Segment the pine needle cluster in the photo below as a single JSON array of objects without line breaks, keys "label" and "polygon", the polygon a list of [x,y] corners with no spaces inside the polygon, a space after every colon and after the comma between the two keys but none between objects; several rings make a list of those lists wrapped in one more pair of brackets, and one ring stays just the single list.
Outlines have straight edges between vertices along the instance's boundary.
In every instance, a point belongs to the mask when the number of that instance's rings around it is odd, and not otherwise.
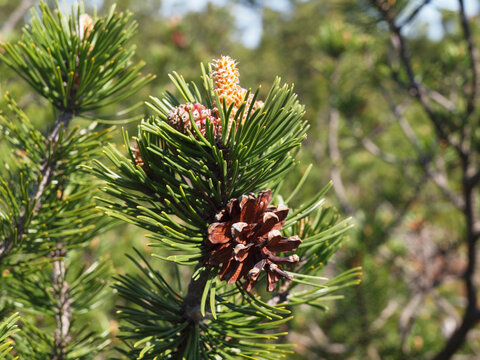
[{"label": "pine needle cluster", "polygon": [[[9,94],[4,95],[8,111],[0,116],[0,130],[11,151],[0,167],[0,264],[3,313],[8,314],[13,308],[20,313],[4,322],[1,338],[3,358],[36,360],[92,359],[110,343],[108,332],[101,332],[92,327],[89,312],[98,305],[109,291],[110,264],[105,258],[78,266],[79,249],[86,246],[90,240],[109,229],[113,223],[96,208],[95,196],[98,188],[97,181],[81,168],[100,155],[102,144],[110,139],[112,130],[92,121],[83,126],[71,124],[76,116],[93,117],[96,110],[131,95],[153,77],[140,75],[141,64],[132,63],[133,49],[127,46],[136,26],[131,20],[131,14],[117,13],[113,7],[106,17],[93,18],[84,12],[82,4],[74,5],[70,11],[52,10],[42,1],[37,10],[32,10],[32,21],[24,29],[22,38],[18,43],[3,43],[0,58],[53,106],[54,119],[45,132],[37,128]],[[12,326],[21,317],[20,327]]]}]

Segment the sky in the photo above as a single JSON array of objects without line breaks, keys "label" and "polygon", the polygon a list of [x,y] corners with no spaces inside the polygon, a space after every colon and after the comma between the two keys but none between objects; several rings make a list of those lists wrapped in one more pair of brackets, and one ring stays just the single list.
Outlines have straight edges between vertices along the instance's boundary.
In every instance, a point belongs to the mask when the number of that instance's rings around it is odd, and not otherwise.
[{"label": "sky", "polygon": [[[160,11],[164,16],[183,15],[190,11],[199,11],[206,7],[209,2],[215,4],[220,5],[231,4],[230,7],[235,19],[239,38],[245,45],[252,48],[259,44],[262,34],[262,24],[261,13],[253,7],[237,4],[231,1],[225,0],[162,0],[162,6]],[[411,27],[406,27],[405,31],[408,35],[419,23],[424,23],[428,24],[428,36],[433,40],[439,40],[442,36],[441,17],[439,9],[443,9],[458,10],[458,0],[433,0],[421,10]],[[265,5],[276,10],[283,11],[288,11],[288,0],[263,0]],[[465,0],[466,11],[468,15],[479,13],[479,4],[477,0]],[[83,0],[89,3],[100,5],[103,0]],[[412,8],[423,1],[423,0],[412,1]]]},{"label": "sky", "polygon": [[[419,14],[417,20],[416,18],[417,23],[420,22],[428,23],[428,35],[431,39],[435,40],[439,40],[443,35],[441,25],[441,16],[439,10],[442,8],[452,10],[459,10],[458,1],[454,0],[433,0],[429,5],[425,6]],[[478,2],[475,0],[465,0],[465,8],[467,15],[472,15],[478,13]],[[405,30],[408,32],[408,28]]]},{"label": "sky", "polygon": [[[260,42],[262,31],[262,22],[261,15],[259,11],[249,6],[234,4],[231,2],[231,10],[236,20],[236,25],[239,31],[240,40],[248,47],[255,47]],[[197,11],[203,9],[209,2],[215,4],[222,5],[229,4],[229,0],[163,0],[162,7],[162,11],[166,16],[170,16],[176,14],[182,15],[187,12],[193,10]],[[288,10],[288,1],[284,0],[274,0],[270,1],[266,0],[265,2],[266,6],[280,11],[284,11]],[[182,12],[179,13],[177,9],[182,9]]]},{"label": "sky", "polygon": [[[255,47],[260,42],[262,31],[262,24],[260,12],[248,6],[244,6],[236,4],[231,4],[231,10],[235,17],[240,39],[247,47]],[[418,15],[416,23],[428,23],[428,35],[432,40],[437,40],[442,37],[441,18],[439,9],[443,8],[453,10],[458,9],[458,1],[454,0],[432,0],[431,3],[424,7]],[[209,2],[220,5],[229,4],[228,0],[163,0],[161,12],[167,16],[176,14],[181,15],[192,10],[197,11],[203,9]],[[282,0],[265,1],[266,5],[277,10],[284,11],[288,10],[288,1]],[[471,14],[478,13],[478,4],[476,0],[465,0],[465,5],[467,14]],[[412,31],[413,25],[410,29],[406,28],[405,32]],[[413,7],[421,1],[413,2]],[[182,9],[182,12],[178,13],[178,9]]]}]

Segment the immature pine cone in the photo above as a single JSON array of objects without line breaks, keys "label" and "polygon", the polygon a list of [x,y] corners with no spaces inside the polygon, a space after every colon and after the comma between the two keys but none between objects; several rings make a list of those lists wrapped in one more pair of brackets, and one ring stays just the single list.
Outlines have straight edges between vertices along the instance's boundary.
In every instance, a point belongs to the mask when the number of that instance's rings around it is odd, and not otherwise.
[{"label": "immature pine cone", "polygon": [[[233,59],[228,56],[223,56],[219,59],[215,60],[212,63],[213,67],[212,78],[214,82],[215,90],[217,93],[222,104],[225,102],[227,107],[234,104],[231,114],[231,119],[233,119],[245,99],[247,92],[247,90],[239,86],[239,71],[236,66],[237,64]],[[249,108],[253,99],[253,94],[250,94],[247,100],[246,109],[243,116],[242,121],[245,121]],[[253,112],[259,107],[263,106],[263,102],[259,101],[256,101],[253,107]]]},{"label": "immature pine cone", "polygon": [[257,198],[253,194],[244,195],[237,199],[231,199],[228,203],[226,208],[216,215],[217,222],[211,224],[208,231],[206,263],[215,266],[223,265],[220,271],[220,279],[233,283],[242,277],[247,281],[244,285],[249,292],[255,284],[262,270],[266,270],[268,281],[268,291],[274,291],[277,282],[282,276],[291,280],[291,276],[281,269],[278,265],[295,263],[300,260],[297,254],[284,257],[274,255],[277,253],[295,251],[302,242],[298,236],[288,237],[282,236],[280,231],[285,222],[289,209],[284,206],[278,206],[268,205],[272,198],[272,190],[261,191]]},{"label": "immature pine cone", "polygon": [[86,14],[81,14],[79,17],[79,32],[78,30],[80,40],[83,40],[84,38],[88,38],[93,30],[95,24],[94,21],[90,15]]},{"label": "immature pine cone", "polygon": [[176,129],[182,133],[187,134],[187,130],[192,130],[190,119],[190,112],[192,117],[201,134],[205,136],[207,120],[211,124],[213,121],[213,125],[214,136],[217,138],[221,136],[221,120],[212,115],[212,111],[199,103],[186,103],[173,108],[170,112],[167,117],[168,122]]}]

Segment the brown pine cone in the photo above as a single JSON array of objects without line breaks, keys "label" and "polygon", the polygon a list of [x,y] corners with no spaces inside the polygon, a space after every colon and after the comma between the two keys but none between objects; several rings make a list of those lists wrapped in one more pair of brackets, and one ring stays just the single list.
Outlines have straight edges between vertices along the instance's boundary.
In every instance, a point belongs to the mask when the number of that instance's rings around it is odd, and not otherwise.
[{"label": "brown pine cone", "polygon": [[262,270],[266,270],[268,281],[268,291],[273,291],[276,286],[276,282],[283,277],[291,280],[291,276],[281,269],[279,265],[299,262],[299,257],[295,254],[284,257],[275,255],[278,253],[296,251],[301,242],[299,236],[283,237],[280,231],[285,222],[289,209],[284,206],[268,205],[272,198],[271,189],[259,193],[257,197],[253,194],[244,195],[237,199],[231,199],[228,203],[226,208],[216,215],[217,222],[211,224],[208,231],[206,263],[215,266],[223,264],[220,271],[220,279],[233,283],[242,278],[246,279],[245,287],[248,292],[252,289],[260,275]]}]

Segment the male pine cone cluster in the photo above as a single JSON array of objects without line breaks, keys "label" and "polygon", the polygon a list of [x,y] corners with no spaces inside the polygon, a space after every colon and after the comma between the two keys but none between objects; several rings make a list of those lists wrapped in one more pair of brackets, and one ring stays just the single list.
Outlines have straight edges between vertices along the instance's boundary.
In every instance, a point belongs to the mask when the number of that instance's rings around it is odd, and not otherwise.
[{"label": "male pine cone cluster", "polygon": [[[231,120],[235,117],[241,105],[246,101],[246,110],[240,120],[244,123],[249,109],[253,100],[253,94],[249,94],[248,99],[247,96],[248,91],[240,86],[239,76],[239,72],[236,66],[237,64],[233,59],[227,56],[222,56],[220,59],[214,60],[212,64],[213,66],[212,78],[214,82],[215,90],[222,104],[226,104],[227,108],[233,105],[231,116]],[[253,105],[253,111],[263,106],[263,102],[257,100]],[[229,122],[229,129],[232,123],[233,122]]]},{"label": "male pine cone cluster", "polygon": [[296,251],[301,242],[299,236],[283,237],[280,231],[285,222],[289,209],[284,206],[277,206],[269,205],[273,193],[269,190],[260,192],[258,196],[251,195],[244,195],[237,199],[232,199],[228,202],[227,207],[216,215],[217,222],[212,223],[208,230],[206,263],[215,266],[223,264],[220,270],[220,279],[233,283],[242,278],[246,280],[244,287],[249,292],[257,281],[262,271],[266,271],[268,283],[267,290],[271,292],[275,289],[277,281],[281,278],[291,279],[291,275],[282,270],[279,265],[295,263],[299,261],[298,255],[278,256],[277,253]]}]

